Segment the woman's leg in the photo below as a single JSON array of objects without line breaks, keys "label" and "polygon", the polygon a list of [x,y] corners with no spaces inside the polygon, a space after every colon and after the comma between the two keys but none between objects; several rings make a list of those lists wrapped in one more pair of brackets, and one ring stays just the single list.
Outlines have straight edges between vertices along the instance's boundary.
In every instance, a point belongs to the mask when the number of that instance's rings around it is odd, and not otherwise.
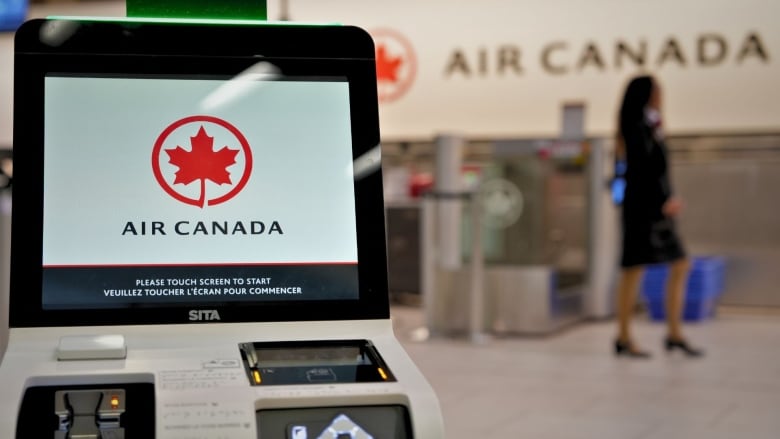
[{"label": "woman's leg", "polygon": [[668,338],[675,340],[683,340],[682,331],[682,322],[683,308],[685,301],[686,286],[690,267],[690,263],[688,259],[682,258],[671,263],[666,288],[666,301],[665,306],[668,329]]},{"label": "woman's leg", "polygon": [[630,344],[632,340],[630,334],[630,320],[635,310],[638,291],[644,270],[643,266],[627,267],[622,270],[618,286],[616,310],[618,319],[618,341]]}]

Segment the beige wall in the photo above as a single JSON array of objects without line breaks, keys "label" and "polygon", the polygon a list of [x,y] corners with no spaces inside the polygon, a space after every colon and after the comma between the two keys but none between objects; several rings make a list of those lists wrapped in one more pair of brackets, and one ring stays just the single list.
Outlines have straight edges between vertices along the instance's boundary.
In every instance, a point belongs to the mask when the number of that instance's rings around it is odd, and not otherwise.
[{"label": "beige wall", "polygon": [[[643,43],[647,46],[645,69],[659,76],[666,92],[667,129],[673,132],[778,131],[780,110],[780,91],[773,85],[780,72],[776,58],[780,53],[780,31],[773,17],[780,16],[780,3],[761,0],[737,2],[723,0],[699,1],[534,0],[438,1],[292,0],[291,17],[300,20],[333,20],[361,25],[367,29],[391,28],[405,35],[415,49],[418,62],[416,78],[404,97],[382,106],[381,121],[385,138],[426,137],[440,131],[456,131],[472,137],[519,136],[548,136],[560,133],[560,108],[565,102],[580,101],[587,104],[586,130],[591,136],[612,133],[618,100],[627,77],[643,70],[625,58],[619,67],[614,54],[620,41],[637,50]],[[756,35],[769,61],[757,56],[737,56],[751,33]],[[542,60],[546,51],[553,70],[567,69],[566,73],[551,73]],[[507,66],[513,57],[519,58],[520,74]],[[456,51],[467,64],[470,74],[454,61]],[[702,38],[705,61],[699,62],[698,45]],[[718,62],[721,41],[725,43],[724,59]],[[503,75],[499,68],[502,49],[505,58]],[[448,67],[454,63],[460,67],[447,75]]]},{"label": "beige wall", "polygon": [[[586,2],[574,0],[486,0],[477,2],[462,0],[288,0],[291,17],[299,21],[330,21],[360,25],[377,35],[378,29],[389,29],[406,37],[416,55],[416,73],[405,94],[393,101],[381,104],[381,126],[384,139],[430,138],[440,132],[455,132],[478,138],[552,136],[560,132],[560,107],[567,102],[584,102],[587,107],[585,129],[590,136],[607,135],[613,130],[616,107],[626,78],[640,71],[651,71],[663,81],[666,99],[666,127],[671,133],[780,132],[780,88],[774,86],[780,74],[780,29],[775,22],[780,13],[780,3],[761,0],[729,1],[668,0],[642,1],[592,0]],[[0,145],[11,145],[11,36],[0,35]],[[34,7],[32,15],[62,14],[81,15],[124,15],[124,2],[63,3]],[[644,68],[624,55],[618,65],[616,49],[621,42],[637,53],[645,45]],[[268,1],[270,19],[278,18],[278,1]],[[393,58],[392,43],[384,42]],[[408,60],[401,55],[401,67]]]}]

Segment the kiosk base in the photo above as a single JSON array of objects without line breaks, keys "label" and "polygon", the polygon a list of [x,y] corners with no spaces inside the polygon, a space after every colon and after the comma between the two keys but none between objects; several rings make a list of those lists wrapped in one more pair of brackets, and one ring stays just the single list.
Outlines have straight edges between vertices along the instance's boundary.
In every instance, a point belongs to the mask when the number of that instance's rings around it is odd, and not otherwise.
[{"label": "kiosk base", "polygon": [[[113,326],[104,329],[112,334],[122,334],[127,342],[127,357],[120,359],[57,360],[56,353],[62,336],[75,336],[87,330],[94,334],[100,328],[58,328],[56,335],[49,328],[14,328],[6,357],[0,367],[0,438],[182,439],[186,438],[277,439],[359,438],[364,439],[438,439],[444,437],[440,407],[432,389],[393,334],[390,319],[329,322],[288,322],[209,325],[209,334],[193,333],[192,325]],[[352,334],[361,334],[366,338],[350,339]]]},{"label": "kiosk base", "polygon": [[[153,439],[155,435],[155,409],[154,386],[150,383],[126,383],[113,385],[41,386],[28,388],[25,392],[19,414],[16,439],[38,438],[71,439],[127,439],[138,438]],[[256,411],[257,438],[288,438],[292,439],[309,438],[336,439],[348,438],[365,439],[379,438],[396,439],[412,439],[410,419],[407,407],[399,405],[379,406],[350,406],[274,409],[265,409]]]}]

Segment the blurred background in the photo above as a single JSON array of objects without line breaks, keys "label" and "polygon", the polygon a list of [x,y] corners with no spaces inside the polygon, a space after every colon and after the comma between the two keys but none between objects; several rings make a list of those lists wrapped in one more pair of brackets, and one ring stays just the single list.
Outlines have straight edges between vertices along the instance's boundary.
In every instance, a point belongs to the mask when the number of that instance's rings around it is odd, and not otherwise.
[{"label": "blurred background", "polygon": [[[741,1],[485,0],[476,3],[460,0],[268,0],[268,19],[341,23],[360,26],[372,34],[376,46],[392,312],[397,334],[434,386],[442,402],[450,437],[618,437],[622,438],[776,436],[780,426],[775,410],[780,402],[780,351],[775,347],[780,333],[780,206],[775,188],[780,187],[780,27],[780,3],[758,0]],[[615,171],[614,140],[618,108],[626,82],[637,74],[654,74],[663,91],[663,125],[670,151],[672,184],[687,205],[680,219],[681,234],[694,261],[685,312],[692,339],[709,353],[697,361],[661,355],[663,309],[660,303],[663,268],[649,270],[643,282],[641,306],[637,310],[638,340],[657,351],[652,360],[638,363],[612,358],[614,294],[620,239],[618,214],[611,191]],[[0,155],[5,176],[12,174],[13,31],[21,19],[51,15],[125,16],[124,1],[40,1],[0,0]],[[2,206],[7,228],[10,194],[6,188]]]}]

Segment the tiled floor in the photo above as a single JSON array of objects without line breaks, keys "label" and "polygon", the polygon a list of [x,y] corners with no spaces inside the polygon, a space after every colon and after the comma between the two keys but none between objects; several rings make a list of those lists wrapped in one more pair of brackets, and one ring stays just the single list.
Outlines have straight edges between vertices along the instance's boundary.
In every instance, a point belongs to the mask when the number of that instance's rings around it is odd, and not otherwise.
[{"label": "tiled floor", "polygon": [[635,321],[636,339],[654,354],[651,360],[615,359],[610,350],[615,328],[613,321],[581,323],[557,334],[540,338],[494,338],[482,344],[475,344],[465,339],[437,338],[422,342],[414,341],[414,330],[422,325],[421,309],[405,306],[393,306],[392,315],[397,336],[434,387],[442,405],[448,439],[499,438],[572,439],[576,438],[623,439],[673,439],[780,438],[780,315],[771,313],[721,312],[716,318],[686,326],[687,337],[708,351],[704,359],[691,359],[678,355],[667,355],[660,346],[666,328],[639,316]]}]

